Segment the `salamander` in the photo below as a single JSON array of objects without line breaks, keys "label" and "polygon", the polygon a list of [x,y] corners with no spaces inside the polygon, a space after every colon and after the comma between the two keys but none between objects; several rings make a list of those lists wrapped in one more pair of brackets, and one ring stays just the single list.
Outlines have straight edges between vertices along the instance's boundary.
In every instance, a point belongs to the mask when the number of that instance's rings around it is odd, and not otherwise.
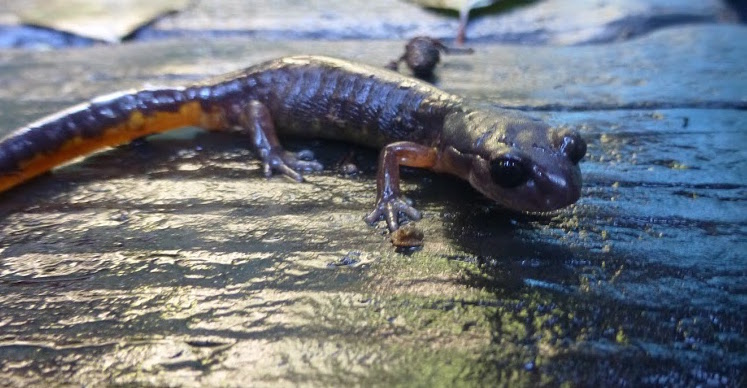
[{"label": "salamander", "polygon": [[103,96],[44,118],[17,130],[0,140],[0,192],[8,190],[63,163],[105,147],[119,145],[149,135],[187,126],[196,126],[211,131],[230,131],[249,136],[267,177],[276,172],[302,182],[304,173],[321,170],[322,166],[305,152],[293,153],[283,149],[277,135],[289,135],[333,139],[381,148],[378,163],[376,205],[364,219],[371,224],[384,220],[391,231],[398,229],[401,219],[419,219],[422,215],[401,195],[399,166],[411,166],[455,175],[469,182],[475,189],[504,207],[520,212],[543,212],[558,209],[574,203],[580,196],[582,181],[578,164],[586,152],[586,143],[577,133],[564,129],[557,129],[517,111],[476,105],[424,82],[384,69],[321,56],[296,56],[276,59],[190,86],[135,90]]},{"label": "salamander", "polygon": [[439,40],[428,36],[420,36],[412,38],[406,45],[404,54],[399,58],[387,64],[386,68],[397,71],[400,62],[405,62],[407,66],[412,72],[415,77],[426,80],[433,78],[433,73],[436,66],[440,60],[440,53],[451,54],[472,54],[474,51],[470,48],[461,48],[449,47]]}]

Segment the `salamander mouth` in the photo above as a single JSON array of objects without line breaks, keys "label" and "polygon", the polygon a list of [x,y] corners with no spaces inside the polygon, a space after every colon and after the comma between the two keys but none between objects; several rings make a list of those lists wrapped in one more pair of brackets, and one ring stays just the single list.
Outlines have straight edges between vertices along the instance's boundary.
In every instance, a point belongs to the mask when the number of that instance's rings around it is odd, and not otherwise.
[{"label": "salamander mouth", "polygon": [[519,214],[530,217],[535,218],[551,218],[556,216],[562,213],[565,207],[557,209],[542,211],[530,211],[528,210],[518,211]]},{"label": "salamander mouth", "polygon": [[579,168],[576,165],[569,169],[562,169],[558,172],[552,173],[548,171],[538,172],[533,179],[535,188],[533,194],[528,196],[534,207],[522,209],[527,212],[540,213],[558,211],[574,203],[580,198],[581,190],[581,177]]}]

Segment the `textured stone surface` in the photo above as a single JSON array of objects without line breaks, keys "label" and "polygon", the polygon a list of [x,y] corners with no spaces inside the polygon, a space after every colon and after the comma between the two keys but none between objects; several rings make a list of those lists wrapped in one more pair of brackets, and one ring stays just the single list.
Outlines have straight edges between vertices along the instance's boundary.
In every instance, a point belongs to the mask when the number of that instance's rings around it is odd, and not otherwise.
[{"label": "textured stone surface", "polygon": [[[188,130],[95,155],[0,196],[0,380],[9,385],[75,384],[232,385],[454,384],[489,385],[497,381],[528,385],[567,382],[588,385],[740,385],[744,383],[747,309],[745,129],[747,29],[732,26],[675,28],[625,43],[570,48],[479,45],[474,56],[450,57],[437,70],[440,87],[489,103],[524,108],[554,124],[578,129],[590,143],[582,169],[586,184],[581,202],[552,216],[535,218],[506,214],[456,179],[411,171],[404,174],[406,192],[423,211],[424,249],[408,254],[395,253],[381,227],[371,228],[360,220],[375,200],[373,170],[376,152],[321,142],[289,142],[291,149],[311,145],[328,168],[304,184],[263,178],[243,139]],[[403,42],[301,42],[221,39],[206,41],[147,43],[46,53],[0,51],[0,128],[4,131],[92,95],[138,85],[187,82],[276,56],[299,53],[333,54],[381,65],[400,54]],[[363,174],[344,178],[336,166],[352,152]]]}]

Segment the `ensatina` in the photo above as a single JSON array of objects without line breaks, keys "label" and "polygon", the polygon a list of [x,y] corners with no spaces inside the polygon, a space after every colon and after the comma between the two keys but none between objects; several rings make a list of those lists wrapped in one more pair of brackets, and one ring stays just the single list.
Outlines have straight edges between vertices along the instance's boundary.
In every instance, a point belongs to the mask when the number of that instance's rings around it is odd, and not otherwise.
[{"label": "ensatina", "polygon": [[70,160],[104,147],[122,144],[147,135],[187,126],[197,126],[209,130],[238,132],[250,136],[267,177],[275,171],[302,182],[302,172],[321,170],[319,163],[283,149],[276,134],[284,134],[333,139],[382,148],[379,158],[377,180],[378,195],[375,209],[365,218],[370,224],[385,219],[390,230],[398,229],[400,215],[418,220],[422,215],[401,196],[399,185],[399,165],[417,167],[453,174],[470,182],[473,187],[502,206],[518,211],[538,212],[554,210],[572,204],[579,198],[582,182],[578,163],[586,153],[586,143],[574,132],[554,129],[542,122],[512,110],[478,107],[428,84],[388,70],[326,57],[298,56],[273,60],[205,82],[184,87],[137,90],[100,97],[45,118],[12,132],[0,141],[0,193]]}]

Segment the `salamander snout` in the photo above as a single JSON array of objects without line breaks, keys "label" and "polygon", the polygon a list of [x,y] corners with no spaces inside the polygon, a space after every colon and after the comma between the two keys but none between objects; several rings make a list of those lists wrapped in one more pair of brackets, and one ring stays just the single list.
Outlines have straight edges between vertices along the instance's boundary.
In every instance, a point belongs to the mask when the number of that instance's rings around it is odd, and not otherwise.
[{"label": "salamander snout", "polygon": [[449,130],[443,132],[448,136],[441,140],[448,146],[443,148],[438,170],[454,173],[468,180],[473,187],[506,208],[523,212],[546,212],[556,210],[572,204],[580,198],[582,187],[582,179],[579,163],[585,156],[588,144],[576,133],[567,128],[557,128],[509,111],[473,111],[453,114],[446,123]]},{"label": "salamander snout", "polygon": [[576,133],[566,129],[559,130],[547,127],[526,126],[531,130],[518,131],[512,142],[512,146],[491,154],[487,153],[473,158],[471,174],[469,179],[473,186],[490,198],[513,210],[533,212],[540,212],[556,210],[576,202],[580,198],[582,182],[579,165],[587,150],[587,143]]}]

